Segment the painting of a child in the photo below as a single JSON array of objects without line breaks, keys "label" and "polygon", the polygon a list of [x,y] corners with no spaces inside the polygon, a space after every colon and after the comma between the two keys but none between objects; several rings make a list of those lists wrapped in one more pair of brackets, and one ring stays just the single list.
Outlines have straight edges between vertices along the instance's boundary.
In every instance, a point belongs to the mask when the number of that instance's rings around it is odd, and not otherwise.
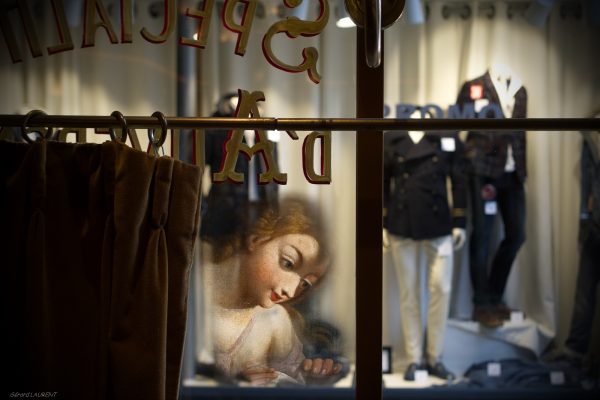
[{"label": "painting of a child", "polygon": [[305,358],[299,331],[295,322],[297,314],[288,305],[309,294],[325,275],[331,260],[322,219],[316,208],[303,198],[292,197],[248,211],[251,216],[231,237],[218,243],[213,243],[213,262],[206,266],[207,285],[211,303],[212,344],[216,369],[221,375],[237,381],[244,381],[256,386],[273,385],[282,382],[302,384],[327,379],[340,373],[342,365],[330,358]]}]

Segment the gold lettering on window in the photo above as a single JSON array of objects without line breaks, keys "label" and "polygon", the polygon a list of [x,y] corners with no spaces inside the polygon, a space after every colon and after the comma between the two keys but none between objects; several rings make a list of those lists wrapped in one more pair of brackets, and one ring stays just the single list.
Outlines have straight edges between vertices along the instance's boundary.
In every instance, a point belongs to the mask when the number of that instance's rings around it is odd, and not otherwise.
[{"label": "gold lettering on window", "polygon": [[[213,174],[213,181],[217,183],[228,180],[237,183],[244,183],[244,174],[235,171],[235,168],[239,153],[242,152],[250,158],[257,153],[263,157],[265,167],[265,171],[259,174],[258,184],[266,184],[274,181],[280,184],[287,184],[287,175],[279,171],[278,166],[274,159],[274,143],[268,140],[265,130],[255,130],[255,139],[256,143],[251,147],[243,142],[244,135],[242,129],[230,130],[228,139],[225,144],[225,149],[224,159],[222,170]],[[259,110],[257,105],[258,101],[264,101],[264,95],[261,91],[250,92],[242,90],[238,90],[238,104],[235,117],[247,117],[260,118]]]},{"label": "gold lettering on window", "polygon": [[[284,20],[277,22],[271,26],[263,38],[262,45],[263,52],[268,62],[277,68],[288,72],[297,73],[307,71],[310,80],[316,83],[320,83],[321,77],[317,70],[318,50],[313,47],[304,48],[302,52],[303,62],[299,65],[291,65],[284,62],[277,58],[273,52],[271,45],[272,38],[277,34],[282,33],[286,33],[289,38],[296,38],[299,36],[308,37],[315,36],[321,33],[327,25],[329,17],[329,6],[327,0],[319,0],[320,8],[321,12],[316,21],[308,21],[300,20],[295,17],[288,17]],[[284,3],[287,7],[292,8],[296,7],[303,1],[309,0],[285,0]]]}]

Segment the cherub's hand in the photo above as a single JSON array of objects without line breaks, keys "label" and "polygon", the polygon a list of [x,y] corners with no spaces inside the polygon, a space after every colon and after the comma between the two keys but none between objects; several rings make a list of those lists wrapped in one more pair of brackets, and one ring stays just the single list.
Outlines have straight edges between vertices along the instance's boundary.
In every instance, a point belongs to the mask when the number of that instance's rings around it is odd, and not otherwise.
[{"label": "cherub's hand", "polygon": [[305,377],[314,379],[323,378],[328,378],[341,372],[342,368],[342,364],[331,359],[314,358],[316,359],[305,359],[302,364],[301,369]]},{"label": "cherub's hand", "polygon": [[257,364],[247,364],[245,369],[239,373],[240,378],[244,380],[249,382],[253,386],[263,386],[268,384],[275,380],[278,376],[277,372],[272,368],[263,365]]}]

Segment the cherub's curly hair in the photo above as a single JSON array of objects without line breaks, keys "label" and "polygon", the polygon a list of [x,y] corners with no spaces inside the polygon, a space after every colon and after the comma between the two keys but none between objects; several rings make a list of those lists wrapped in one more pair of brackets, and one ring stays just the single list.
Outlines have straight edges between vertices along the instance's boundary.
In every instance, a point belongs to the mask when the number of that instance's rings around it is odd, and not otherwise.
[{"label": "cherub's curly hair", "polygon": [[272,239],[289,234],[305,234],[315,238],[319,245],[318,261],[328,261],[329,249],[325,224],[318,208],[305,198],[297,196],[288,196],[275,202],[254,204],[249,207],[245,220],[231,237],[214,243],[213,262],[218,263],[236,254],[248,251],[247,246],[247,239],[253,236]]}]

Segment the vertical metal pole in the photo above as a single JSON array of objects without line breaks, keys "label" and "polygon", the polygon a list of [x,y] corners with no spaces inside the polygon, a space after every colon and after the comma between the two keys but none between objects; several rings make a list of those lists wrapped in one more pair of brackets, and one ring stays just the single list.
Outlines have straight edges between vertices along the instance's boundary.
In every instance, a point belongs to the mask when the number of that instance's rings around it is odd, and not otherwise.
[{"label": "vertical metal pole", "polygon": [[[197,84],[196,69],[197,65],[196,61],[197,51],[194,47],[179,45],[177,47],[177,116],[182,117],[193,117],[197,116]],[[191,0],[179,1],[179,8],[177,26],[177,37],[192,37],[195,32],[194,20],[185,16],[185,8],[195,8]],[[188,163],[192,162],[193,140],[193,129],[182,129],[180,132],[180,159]]]},{"label": "vertical metal pole", "polygon": [[[189,46],[177,45],[177,117],[195,117],[197,113],[197,104],[196,49]],[[183,387],[183,380],[193,378],[195,374],[195,351],[196,345],[195,320],[196,316],[193,270],[190,274],[189,286],[187,327],[181,376],[180,394]],[[179,150],[180,160],[189,163],[193,162],[192,157],[194,145],[194,129],[181,129],[179,133]],[[177,31],[177,37],[192,37],[194,31],[193,20],[186,18],[184,12],[178,12]],[[184,10],[188,7],[193,7],[191,0],[180,1],[178,7]]]},{"label": "vertical metal pole", "polygon": [[[358,130],[356,138],[356,311],[357,343],[356,366],[356,399],[361,400],[382,399],[382,229],[383,183],[382,179],[383,153],[383,132],[374,130]],[[357,52],[356,56],[357,76],[356,99],[356,117],[361,118],[383,118],[383,50],[381,56],[381,65],[376,68],[369,68],[366,64],[364,45],[364,29],[357,27]]]}]

